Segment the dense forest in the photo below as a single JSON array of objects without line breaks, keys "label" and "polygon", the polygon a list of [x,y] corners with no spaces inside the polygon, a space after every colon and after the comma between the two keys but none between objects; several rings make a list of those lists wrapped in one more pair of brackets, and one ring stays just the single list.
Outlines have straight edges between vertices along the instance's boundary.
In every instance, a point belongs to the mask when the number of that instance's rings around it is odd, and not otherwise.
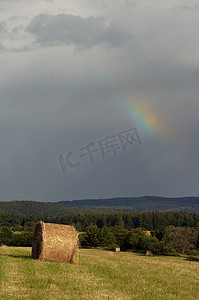
[{"label": "dense forest", "polygon": [[97,208],[99,209],[85,207],[81,207],[65,206],[60,204],[54,203],[45,202],[27,201],[11,201],[9,202],[0,202],[0,214],[5,213],[21,215],[28,216],[26,215],[45,216],[62,216],[67,215],[88,214],[92,214],[96,212],[103,213],[117,211],[120,209],[108,208]]},{"label": "dense forest", "polygon": [[84,231],[87,226],[97,225],[98,228],[109,227],[119,225],[124,228],[128,229],[137,228],[141,228],[152,231],[157,229],[161,229],[167,226],[176,226],[189,227],[197,229],[199,228],[199,213],[179,212],[175,212],[171,211],[169,212],[125,212],[97,214],[86,214],[70,215],[68,214],[64,216],[38,216],[32,215],[26,216],[13,214],[9,214],[5,213],[0,215],[0,226],[6,226],[11,227],[18,228],[18,230],[32,230],[37,222],[41,220],[45,222],[55,223],[62,224],[70,224],[75,226],[78,231]]},{"label": "dense forest", "polygon": [[18,201],[0,202],[0,214],[3,213],[17,214],[27,216],[25,215],[48,216],[56,216],[75,215],[82,214],[107,213],[123,211],[135,211],[142,212],[146,211],[150,212],[157,211],[174,211],[199,212],[199,197],[168,198],[164,197],[144,196],[146,197],[135,198],[137,197],[125,198],[95,199],[80,200],[66,201],[54,202],[56,203],[48,202],[24,201]]}]

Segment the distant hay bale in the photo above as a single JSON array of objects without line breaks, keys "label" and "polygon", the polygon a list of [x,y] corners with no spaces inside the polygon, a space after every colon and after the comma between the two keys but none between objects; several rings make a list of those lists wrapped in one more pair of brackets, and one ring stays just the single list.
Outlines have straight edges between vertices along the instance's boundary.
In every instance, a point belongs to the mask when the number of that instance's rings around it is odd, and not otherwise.
[{"label": "distant hay bale", "polygon": [[40,221],[36,226],[34,234],[32,249],[32,258],[34,259],[54,261],[74,263],[74,258],[75,254],[78,249],[78,236],[76,231],[73,226],[48,223],[43,223],[45,222]]},{"label": "distant hay bale", "polygon": [[149,251],[146,252],[146,256],[153,256],[153,255],[152,251],[147,250]]},{"label": "distant hay bale", "polygon": [[115,252],[120,252],[120,248],[118,246],[116,249],[115,247]]},{"label": "distant hay bale", "polygon": [[149,236],[151,235],[151,231],[145,231],[146,235]]},{"label": "distant hay bale", "polygon": [[1,248],[4,249],[8,249],[8,246],[6,245],[2,245]]}]

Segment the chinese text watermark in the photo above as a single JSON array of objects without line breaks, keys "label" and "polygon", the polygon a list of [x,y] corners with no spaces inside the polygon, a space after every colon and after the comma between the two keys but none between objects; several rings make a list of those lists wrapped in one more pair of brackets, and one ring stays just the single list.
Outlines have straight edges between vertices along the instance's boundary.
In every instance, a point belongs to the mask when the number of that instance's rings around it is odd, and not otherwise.
[{"label": "chinese text watermark", "polygon": [[91,142],[84,146],[79,149],[79,155],[80,161],[75,161],[73,158],[73,152],[69,152],[65,154],[60,154],[58,157],[59,164],[63,173],[66,173],[67,169],[70,168],[72,169],[77,168],[81,165],[81,159],[87,157],[91,164],[95,162],[95,156],[97,152],[100,155],[101,159],[105,159],[107,155],[111,154],[115,155],[121,150],[125,152],[128,146],[137,143],[141,146],[141,140],[138,131],[136,127],[123,131],[122,131],[115,135],[107,136],[98,140],[97,142]]}]

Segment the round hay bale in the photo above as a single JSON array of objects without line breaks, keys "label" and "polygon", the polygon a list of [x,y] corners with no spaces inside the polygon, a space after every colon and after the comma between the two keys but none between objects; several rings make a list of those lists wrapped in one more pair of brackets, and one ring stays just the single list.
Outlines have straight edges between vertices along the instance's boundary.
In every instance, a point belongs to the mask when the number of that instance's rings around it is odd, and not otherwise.
[{"label": "round hay bale", "polygon": [[115,250],[115,252],[120,252],[120,247],[116,247]]},{"label": "round hay bale", "polygon": [[73,226],[48,223],[43,223],[45,222],[40,221],[36,226],[34,234],[32,249],[32,258],[34,259],[54,261],[74,263],[74,256],[78,248],[78,236],[76,231]]},{"label": "round hay bale", "polygon": [[145,231],[146,235],[149,236],[151,235],[151,231]]},{"label": "round hay bale", "polygon": [[149,250],[147,250],[146,255],[147,256],[153,256],[153,252]]}]

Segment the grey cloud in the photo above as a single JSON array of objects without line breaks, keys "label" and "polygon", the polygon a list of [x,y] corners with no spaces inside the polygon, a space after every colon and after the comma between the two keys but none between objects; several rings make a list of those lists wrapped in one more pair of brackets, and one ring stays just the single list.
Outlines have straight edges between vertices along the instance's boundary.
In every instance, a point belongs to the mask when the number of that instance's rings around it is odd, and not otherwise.
[{"label": "grey cloud", "polygon": [[136,5],[135,1],[127,0],[125,0],[125,5],[128,7],[132,8],[136,7],[137,3]]},{"label": "grey cloud", "polygon": [[[0,36],[3,36],[6,30],[6,27],[4,23],[2,21],[0,24]],[[3,45],[0,43],[0,51],[4,49]]]},{"label": "grey cloud", "polygon": [[198,11],[199,9],[199,5],[195,3],[193,4],[189,4],[185,3],[187,4],[183,4],[176,6],[174,10],[179,11],[184,11],[188,10],[193,11]]},{"label": "grey cloud", "polygon": [[0,34],[4,33],[6,29],[6,27],[4,23],[2,21],[0,24]]},{"label": "grey cloud", "polygon": [[130,38],[130,34],[122,31],[121,29],[117,28],[113,22],[107,23],[105,19],[101,18],[93,18],[95,17],[83,18],[78,16],[62,14],[54,16],[45,14],[40,14],[34,18],[26,30],[36,36],[36,43],[40,45],[45,46],[63,44],[73,44],[79,47],[83,47],[88,48],[101,44],[105,44],[109,47],[118,47],[122,46],[127,43]]}]

